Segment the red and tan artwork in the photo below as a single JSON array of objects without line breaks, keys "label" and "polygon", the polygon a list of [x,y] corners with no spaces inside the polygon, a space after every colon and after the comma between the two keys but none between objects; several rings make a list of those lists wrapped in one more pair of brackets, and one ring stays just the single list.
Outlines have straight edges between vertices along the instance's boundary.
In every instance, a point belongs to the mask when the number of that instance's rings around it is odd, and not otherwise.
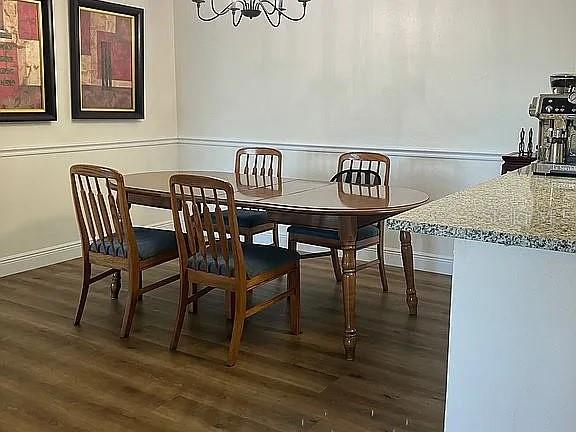
[{"label": "red and tan artwork", "polygon": [[41,3],[36,0],[0,0],[0,113],[9,113],[42,112],[44,108],[45,91],[44,86],[42,32]]},{"label": "red and tan artwork", "polygon": [[124,15],[80,7],[80,51],[81,59],[80,72],[81,94],[81,109],[93,111],[135,111],[135,106],[134,64],[135,60],[134,51],[134,16]]}]

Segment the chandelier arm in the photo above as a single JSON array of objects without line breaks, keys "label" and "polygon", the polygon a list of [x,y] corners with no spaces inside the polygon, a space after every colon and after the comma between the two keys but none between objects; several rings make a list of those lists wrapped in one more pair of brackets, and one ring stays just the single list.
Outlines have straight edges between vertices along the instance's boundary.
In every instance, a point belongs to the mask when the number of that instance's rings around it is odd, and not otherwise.
[{"label": "chandelier arm", "polygon": [[216,19],[221,17],[223,15],[215,15],[211,17],[206,18],[202,17],[200,12],[200,8],[198,6],[197,14],[199,19],[204,22],[210,22],[216,20]]},{"label": "chandelier arm", "polygon": [[295,18],[291,17],[285,13],[283,11],[279,10],[279,14],[283,17],[291,21],[295,22],[300,21],[305,17],[307,9],[307,4],[308,2],[307,1],[302,3],[303,5],[303,10],[302,14],[299,18]]},{"label": "chandelier arm", "polygon": [[[262,10],[266,13],[272,14],[278,11],[280,11],[279,10],[275,4],[268,0],[261,0],[259,5]],[[266,10],[265,5],[270,5],[272,8],[273,9],[269,12]]]},{"label": "chandelier arm", "polygon": [[231,3],[219,12],[216,8],[215,5],[214,0],[210,0],[211,9],[215,15],[221,15],[225,13],[230,7],[232,3]]},{"label": "chandelier arm", "polygon": [[[274,23],[271,18],[271,15],[276,12],[274,11],[273,10],[270,14],[263,6],[262,9],[266,18],[272,27],[277,28],[280,26],[281,19],[281,15],[279,13],[277,23]],[[278,9],[276,8],[275,8],[276,10]]]},{"label": "chandelier arm", "polygon": [[199,19],[204,22],[209,22],[213,21],[222,16],[226,14],[229,10],[228,8],[230,7],[232,3],[225,8],[220,14],[216,10],[214,15],[210,17],[205,18],[204,16],[203,18],[200,11],[201,7],[201,3],[197,3],[197,14]]},{"label": "chandelier arm", "polygon": [[242,20],[243,16],[243,15],[241,12],[239,15],[238,21],[235,21],[236,14],[234,12],[232,15],[232,23],[234,27],[238,27]]},{"label": "chandelier arm", "polygon": [[243,0],[235,0],[230,3],[223,9],[220,12],[216,9],[215,4],[215,0],[211,0],[210,2],[213,13],[220,16],[224,15],[230,11],[236,4],[240,3],[244,9],[246,6],[245,1]]}]

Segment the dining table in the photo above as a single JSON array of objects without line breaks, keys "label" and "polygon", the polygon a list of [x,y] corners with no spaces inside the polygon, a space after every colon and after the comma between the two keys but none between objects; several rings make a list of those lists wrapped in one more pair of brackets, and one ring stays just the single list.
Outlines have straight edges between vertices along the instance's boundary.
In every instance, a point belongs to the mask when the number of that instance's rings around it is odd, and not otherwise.
[{"label": "dining table", "polygon": [[[130,174],[125,176],[125,186],[130,204],[166,209],[171,208],[169,180],[173,174],[199,175],[223,180],[230,183],[234,189],[236,206],[266,211],[269,221],[285,225],[294,225],[337,230],[342,245],[342,293],[344,317],[344,330],[343,341],[346,360],[354,360],[358,337],[356,324],[357,260],[356,242],[358,229],[425,204],[430,198],[427,193],[409,188],[393,186],[367,186],[336,182],[212,171],[161,171]],[[410,232],[400,231],[401,252],[406,284],[406,300],[410,315],[417,316],[418,300],[415,286],[412,243]]]}]

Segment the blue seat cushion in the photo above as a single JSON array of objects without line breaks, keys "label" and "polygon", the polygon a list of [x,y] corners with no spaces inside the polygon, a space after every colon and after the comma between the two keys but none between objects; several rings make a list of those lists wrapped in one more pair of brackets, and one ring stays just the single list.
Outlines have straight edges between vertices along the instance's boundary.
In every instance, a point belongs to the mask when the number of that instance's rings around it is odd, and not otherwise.
[{"label": "blue seat cushion", "polygon": [[[262,274],[294,263],[298,261],[300,256],[296,251],[292,251],[282,248],[266,245],[244,244],[243,242],[242,246],[247,274],[247,278],[250,279]],[[201,253],[197,253],[188,260],[188,267],[192,269],[211,273],[224,276],[232,276],[234,273],[234,258],[230,257],[228,267],[223,256],[218,255],[216,261],[208,250],[206,261]],[[230,246],[230,254],[232,255],[232,250]],[[227,272],[230,268],[230,274]]]},{"label": "blue seat cushion", "polygon": [[[339,235],[337,230],[316,228],[301,226],[291,226],[287,229],[289,234],[306,236],[309,237],[317,237],[323,239],[339,241]],[[364,240],[370,238],[379,236],[379,228],[374,225],[369,225],[358,229],[357,240]]]},{"label": "blue seat cushion", "polygon": [[[148,228],[140,227],[134,227],[134,231],[140,259],[147,259],[170,252],[177,252],[177,243],[175,233],[172,231]],[[98,240],[90,245],[90,251],[117,257],[127,257],[127,244],[123,245],[115,238],[112,242],[110,239]]]},{"label": "blue seat cushion", "polygon": [[[238,224],[240,228],[253,228],[263,224],[268,223],[268,217],[265,211],[252,210],[244,209],[237,209],[236,213],[237,213]],[[226,209],[223,214],[226,225],[228,225],[228,212]],[[215,216],[213,214],[213,220],[215,220]]]}]

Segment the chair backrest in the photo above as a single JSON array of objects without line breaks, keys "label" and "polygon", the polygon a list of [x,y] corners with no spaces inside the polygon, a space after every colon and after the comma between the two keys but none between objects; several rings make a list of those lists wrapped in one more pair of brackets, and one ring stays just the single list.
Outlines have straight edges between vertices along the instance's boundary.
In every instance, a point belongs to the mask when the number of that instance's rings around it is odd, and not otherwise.
[{"label": "chair backrest", "polygon": [[379,174],[383,185],[387,186],[389,185],[390,171],[391,163],[389,157],[382,154],[369,152],[351,152],[340,155],[338,166],[338,171],[340,172],[352,169],[373,171]]},{"label": "chair backrest", "polygon": [[[231,184],[221,180],[203,176],[193,175],[175,175],[170,178],[171,205],[178,246],[181,266],[186,266],[190,258],[195,257],[197,268],[206,269],[206,273],[211,266],[218,265],[218,275],[240,278],[246,274],[244,270],[244,259],[240,239],[233,188]],[[225,218],[224,211],[228,212]]]},{"label": "chair backrest", "polygon": [[83,250],[85,254],[89,251],[91,245],[99,241],[109,244],[124,251],[126,255],[132,250],[137,251],[135,247],[135,238],[130,216],[128,203],[123,176],[118,172],[109,168],[90,165],[75,165],[70,168],[70,174],[74,206],[81,237]]},{"label": "chair backrest", "polygon": [[280,151],[272,148],[242,148],[237,151],[235,163],[235,172],[241,174],[265,176],[272,177],[276,177],[280,178],[282,175],[282,155]]},{"label": "chair backrest", "polygon": [[376,171],[365,169],[350,168],[346,170],[338,172],[331,180],[331,182],[338,182],[352,184],[362,186],[378,186],[382,184],[382,180],[380,174]]}]

